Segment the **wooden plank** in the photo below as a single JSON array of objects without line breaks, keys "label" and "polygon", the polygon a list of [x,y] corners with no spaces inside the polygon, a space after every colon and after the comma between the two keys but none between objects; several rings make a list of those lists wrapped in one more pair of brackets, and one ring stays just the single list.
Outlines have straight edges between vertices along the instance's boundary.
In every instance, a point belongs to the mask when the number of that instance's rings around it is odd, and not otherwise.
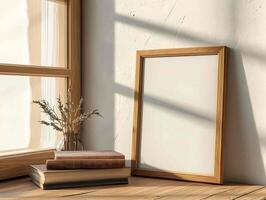
[{"label": "wooden plank", "polygon": [[28,175],[28,171],[29,165],[36,164],[41,164],[45,163],[47,159],[53,159],[54,157],[54,150],[52,149],[50,150],[42,150],[31,152],[19,153],[11,155],[4,156],[0,156],[0,180],[4,180],[4,179],[22,176]]},{"label": "wooden plank", "polygon": [[186,187],[182,190],[177,190],[177,191],[166,194],[160,197],[160,199],[165,200],[176,200],[174,199],[181,200],[195,200],[204,199],[208,198],[208,197],[227,190],[231,187],[225,186],[214,186],[210,187],[202,186],[195,186],[193,187]]},{"label": "wooden plank", "polygon": [[236,199],[239,200],[265,200],[266,198],[266,187],[262,187],[258,189],[238,198]]},{"label": "wooden plank", "polygon": [[259,199],[265,199],[266,193],[266,188],[262,186],[236,185],[215,185],[176,181],[157,179],[134,177],[129,178],[129,185],[102,186],[92,187],[75,188],[55,190],[42,190],[30,182],[29,178],[18,179],[10,181],[7,181],[0,183],[0,199],[26,199],[28,200],[41,198],[46,199],[80,199],[84,200],[91,199],[125,200],[130,199],[150,199],[154,200],[158,199],[163,200],[189,200],[212,199],[238,199],[242,200]]},{"label": "wooden plank", "polygon": [[232,189],[213,195],[207,198],[209,200],[223,200],[236,199],[257,190],[263,188],[263,186],[248,186],[243,185],[239,186],[233,186]]},{"label": "wooden plank", "polygon": [[217,93],[217,97],[216,118],[216,129],[215,150],[215,168],[214,170],[216,179],[218,179],[217,183],[223,183],[223,135],[225,124],[225,114],[226,106],[225,108],[226,94],[227,66],[227,55],[226,51],[227,51],[226,47],[222,47],[218,54],[218,74]]},{"label": "wooden plank", "polygon": [[131,161],[131,168],[132,174],[134,171],[138,166],[140,158],[139,157],[140,153],[139,149],[140,137],[140,131],[141,115],[141,111],[142,91],[142,85],[143,80],[142,76],[143,72],[142,63],[143,65],[143,59],[141,59],[141,57],[137,52],[136,57],[136,61],[135,80],[134,99],[134,110],[133,123],[132,138],[132,142]]},{"label": "wooden plank", "polygon": [[226,47],[222,46],[215,46],[213,47],[200,47],[186,48],[182,48],[164,49],[146,50],[138,50],[137,53],[138,54],[145,58],[152,57],[159,57],[184,56],[189,56],[208,55],[216,55],[224,48]]},{"label": "wooden plank", "polygon": [[29,65],[9,64],[0,64],[0,74],[5,75],[15,75],[34,76],[39,76],[58,77],[66,77],[70,76],[70,70],[62,67],[45,67]]},{"label": "wooden plank", "polygon": [[71,95],[72,93],[72,100],[77,106],[78,104],[80,99],[81,93],[81,50],[81,43],[80,45],[81,39],[81,1],[79,0],[68,0],[68,66],[71,71],[71,73],[70,77],[69,84],[72,88]]},{"label": "wooden plank", "polygon": [[107,186],[98,190],[97,189],[93,192],[89,193],[87,193],[78,197],[78,198],[83,199],[81,198],[88,199],[156,199],[157,192],[164,191],[166,191],[166,187],[169,191],[169,188],[180,188],[184,186],[185,185],[191,185],[191,183],[184,183],[176,181],[167,181],[158,179],[140,178],[132,177],[131,176],[129,185],[119,186]]}]

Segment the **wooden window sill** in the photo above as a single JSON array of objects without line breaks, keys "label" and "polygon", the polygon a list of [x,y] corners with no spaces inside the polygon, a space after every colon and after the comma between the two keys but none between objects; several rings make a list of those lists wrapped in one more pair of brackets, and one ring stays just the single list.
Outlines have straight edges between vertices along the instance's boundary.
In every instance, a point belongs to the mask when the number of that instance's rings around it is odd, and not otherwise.
[{"label": "wooden window sill", "polygon": [[28,175],[28,170],[30,165],[35,164],[41,164],[45,163],[47,159],[53,159],[54,157],[54,149],[38,150],[26,149],[28,150],[22,150],[4,153],[0,153],[0,180],[2,180],[16,177]]}]

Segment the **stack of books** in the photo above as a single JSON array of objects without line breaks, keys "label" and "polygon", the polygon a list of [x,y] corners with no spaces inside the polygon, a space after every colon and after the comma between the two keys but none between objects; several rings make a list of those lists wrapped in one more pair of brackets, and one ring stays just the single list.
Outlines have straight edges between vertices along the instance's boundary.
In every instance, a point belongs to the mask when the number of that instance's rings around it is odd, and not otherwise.
[{"label": "stack of books", "polygon": [[47,160],[46,164],[40,165],[33,165],[31,166],[29,175],[31,176],[33,182],[37,185],[43,189],[55,189],[72,187],[91,186],[103,185],[118,184],[128,184],[128,178],[130,175],[130,169],[127,167],[125,167],[125,156],[120,153],[112,151],[61,151],[59,152],[55,152],[55,160]]}]

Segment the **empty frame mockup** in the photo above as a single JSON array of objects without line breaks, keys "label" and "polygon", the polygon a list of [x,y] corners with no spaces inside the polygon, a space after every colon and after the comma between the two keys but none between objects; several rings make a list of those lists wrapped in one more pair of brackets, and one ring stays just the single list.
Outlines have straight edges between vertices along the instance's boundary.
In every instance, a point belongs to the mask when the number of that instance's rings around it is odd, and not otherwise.
[{"label": "empty frame mockup", "polygon": [[146,176],[214,183],[222,183],[223,179],[222,172],[222,145],[225,103],[226,63],[226,47],[202,47],[200,48],[190,48],[137,51],[134,116],[132,154],[132,175]]}]

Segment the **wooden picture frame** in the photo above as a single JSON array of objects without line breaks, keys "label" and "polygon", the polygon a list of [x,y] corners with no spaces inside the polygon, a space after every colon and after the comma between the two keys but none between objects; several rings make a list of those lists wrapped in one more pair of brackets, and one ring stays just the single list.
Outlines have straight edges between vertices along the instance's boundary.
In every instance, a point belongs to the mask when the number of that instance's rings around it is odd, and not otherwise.
[{"label": "wooden picture frame", "polygon": [[[226,84],[226,76],[227,54],[227,48],[223,46],[217,46],[213,47],[184,48],[174,49],[147,50],[137,51],[136,58],[136,72],[135,87],[133,127],[132,146],[132,161],[131,165],[132,171],[132,175],[174,179],[192,181],[221,184],[223,181],[223,153],[222,149],[223,137],[225,110]],[[142,113],[144,74],[144,63],[146,58],[169,57],[198,56],[204,56],[206,55],[217,55],[218,66],[217,73],[218,71],[217,84],[217,95],[215,98],[217,99],[216,108],[215,107],[216,113],[215,139],[214,166],[213,175],[207,175],[188,173],[184,173],[176,171],[171,171],[148,169],[140,168],[141,146]]]}]

